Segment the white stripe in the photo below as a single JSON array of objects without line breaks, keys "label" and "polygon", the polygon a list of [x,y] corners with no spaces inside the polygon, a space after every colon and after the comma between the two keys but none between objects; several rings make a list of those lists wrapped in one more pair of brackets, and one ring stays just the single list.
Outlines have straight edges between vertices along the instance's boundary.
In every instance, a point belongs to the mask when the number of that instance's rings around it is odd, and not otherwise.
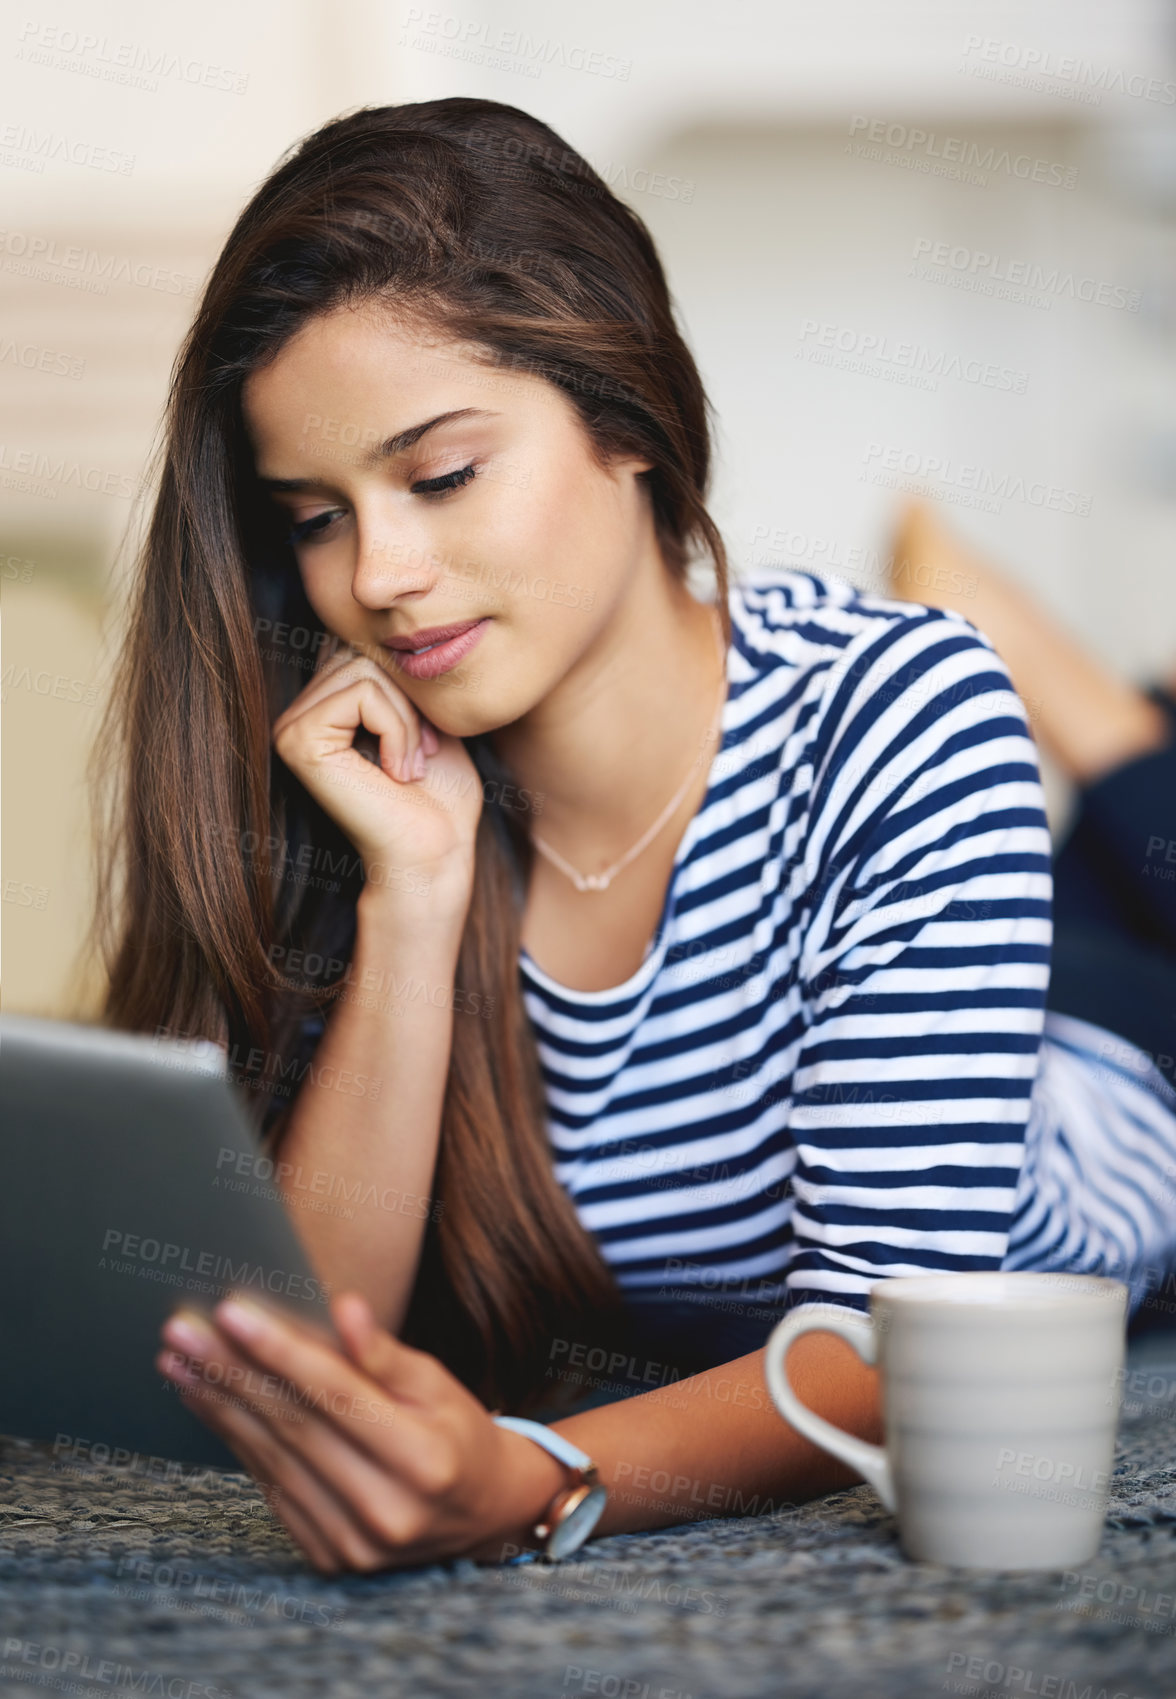
[{"label": "white stripe", "polygon": [[[984,1266],[1090,1267],[1118,1258],[1139,1293],[1146,1266],[1176,1257],[1176,1096],[1140,1052],[1099,1028],[1043,1013],[1049,953],[1050,840],[1025,713],[992,646],[962,619],[781,569],[764,569],[733,585],[726,738],[679,864],[665,936],[624,985],[593,994],[567,990],[524,963],[523,998],[544,1070],[552,1159],[588,1230],[625,1229],[602,1250],[613,1265],[650,1258],[652,1269],[620,1271],[625,1287],[684,1289],[711,1272],[724,1282],[761,1272],[786,1281],[790,1297],[862,1295],[879,1279],[970,1259]],[[741,1174],[700,1182],[696,1169],[744,1159],[784,1132],[790,1145]],[[747,1206],[742,1217],[706,1228],[658,1230],[659,1221],[736,1203]],[[630,1198],[589,1201],[584,1193],[623,1182],[642,1182]],[[798,1158],[824,1175],[779,1197]],[[914,1208],[936,1217],[927,1229],[896,1228],[893,1215]],[[871,1211],[868,1228],[827,1219],[843,1206]],[[960,1183],[918,1184],[920,1171],[961,1169]],[[903,1086],[917,1082],[945,1095],[903,1102]],[[738,1248],[766,1235],[778,1242],[739,1261]],[[992,1231],[961,1227],[964,1213],[991,1215]],[[880,1040],[894,1052],[881,1058],[852,1051]],[[873,1180],[897,1173],[912,1177],[899,1189]],[[917,717],[934,701],[934,720],[914,734]],[[919,1007],[949,995],[960,1008]],[[666,1102],[630,1105],[640,1095],[664,1095]],[[892,683],[906,667],[913,674],[901,692]],[[1008,1095],[991,1095],[992,1079],[1008,1082]],[[993,913],[1009,903],[1038,912]],[[720,1083],[737,1061],[743,1078]],[[996,813],[1028,815],[1005,826]],[[814,1265],[788,1271],[796,1254]],[[965,747],[943,752],[957,732]],[[827,1044],[845,1053],[818,1059]]]}]

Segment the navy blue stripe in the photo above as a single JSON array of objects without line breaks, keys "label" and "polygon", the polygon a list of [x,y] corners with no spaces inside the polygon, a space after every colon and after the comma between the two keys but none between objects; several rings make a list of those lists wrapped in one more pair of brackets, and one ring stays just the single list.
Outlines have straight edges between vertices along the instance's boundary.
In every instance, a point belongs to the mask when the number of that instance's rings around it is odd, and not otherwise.
[{"label": "navy blue stripe", "polygon": [[[1122,1177],[1122,1203],[1085,1192],[1081,1161],[1057,1208],[1040,1211],[1037,1173],[1072,1163],[1054,1099],[1037,1089],[1045,1062],[1061,1053],[1043,1034],[1050,953],[1050,842],[1032,740],[1002,661],[969,624],[943,611],[858,595],[849,585],[812,573],[766,568],[732,585],[726,722],[707,791],[672,872],[650,954],[623,986],[593,997],[543,983],[521,958],[520,983],[540,1051],[552,1156],[579,1211],[673,1199],[674,1212],[595,1228],[595,1237],[620,1283],[638,1293],[679,1259],[669,1284],[721,1297],[729,1269],[766,1256],[792,1304],[813,1296],[864,1307],[872,1279],[908,1266],[937,1270],[1049,1265],[1078,1221],[1076,1261],[1089,1257],[1086,1221],[1126,1259],[1138,1257],[1154,1207],[1134,1167],[1129,1182],[1106,1153],[1130,1135],[1129,1080],[1116,1087],[1091,1053],[1071,1060],[1086,1084],[1064,1113],[1080,1118],[1087,1164],[1097,1155]],[[788,1216],[768,1233],[720,1245],[718,1234],[784,1203]],[[678,1258],[633,1257],[631,1247],[647,1236],[703,1238]],[[943,1208],[897,1209],[895,1197],[911,1186],[943,1189]],[[976,1256],[960,1240],[976,1230],[995,1237],[1002,1254]],[[950,1159],[950,1146],[992,1148],[993,1163]],[[979,1189],[1007,1192],[1008,1207],[978,1208]],[[902,1167],[872,1165],[871,1152],[906,1152]],[[1132,1164],[1158,1163],[1167,1148],[1158,1137]],[[820,1201],[798,1205],[794,1185],[819,1187]],[[896,1060],[908,1078],[879,1078],[879,1063]],[[648,1168],[621,1176],[636,1152],[651,1154]],[[684,1194],[704,1187],[707,1207],[687,1207]],[[886,1231],[901,1227],[914,1244],[888,1245]],[[706,1141],[708,1162],[692,1163],[690,1149]],[[826,1292],[821,1277],[836,1277],[851,1288]],[[657,1169],[659,1151],[673,1151],[673,1170]],[[852,1245],[834,1242],[846,1225],[856,1230]],[[987,1058],[982,1078],[967,1071],[975,1057]],[[903,837],[902,854],[888,863],[888,845]],[[755,1127],[755,1149],[735,1150]],[[764,1163],[777,1172],[747,1183]]]}]

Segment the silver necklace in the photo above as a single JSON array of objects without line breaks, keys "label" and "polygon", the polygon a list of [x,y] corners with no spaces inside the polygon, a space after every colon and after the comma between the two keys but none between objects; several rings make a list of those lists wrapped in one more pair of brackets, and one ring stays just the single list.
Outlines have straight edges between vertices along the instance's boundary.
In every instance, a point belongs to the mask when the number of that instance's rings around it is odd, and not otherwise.
[{"label": "silver necklace", "polygon": [[[530,831],[529,836],[537,849],[574,883],[579,892],[607,890],[616,875],[647,847],[680,804],[692,781],[698,760],[696,756],[682,785],[646,832],[624,855],[602,873],[585,875],[573,867],[538,834]],[[718,630],[715,634],[722,676],[716,709],[709,728],[704,748],[708,750],[715,731],[720,724],[727,694],[726,657]]]}]

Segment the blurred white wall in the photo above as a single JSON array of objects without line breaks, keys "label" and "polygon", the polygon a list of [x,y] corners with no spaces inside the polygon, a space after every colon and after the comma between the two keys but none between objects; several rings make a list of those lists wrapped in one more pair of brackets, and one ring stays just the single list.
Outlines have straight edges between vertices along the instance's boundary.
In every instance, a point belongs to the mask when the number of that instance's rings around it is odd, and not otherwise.
[{"label": "blurred white wall", "polygon": [[[1031,588],[1112,666],[1142,681],[1176,663],[1176,22],[1168,0],[988,0],[735,0],[720,12],[696,4],[491,0],[389,6],[361,0],[173,6],[94,0],[11,17],[0,28],[3,325],[0,412],[5,740],[4,889],[7,1006],[58,1013],[94,998],[74,959],[91,901],[80,782],[107,658],[119,635],[108,614],[173,358],[202,280],[243,202],[296,139],[348,108],[467,93],[534,111],[580,150],[650,225],[721,423],[713,506],[737,568],[778,559],[878,584],[903,488],[921,488],[957,530]],[[1047,771],[1051,815],[1064,819],[1066,787]]]}]

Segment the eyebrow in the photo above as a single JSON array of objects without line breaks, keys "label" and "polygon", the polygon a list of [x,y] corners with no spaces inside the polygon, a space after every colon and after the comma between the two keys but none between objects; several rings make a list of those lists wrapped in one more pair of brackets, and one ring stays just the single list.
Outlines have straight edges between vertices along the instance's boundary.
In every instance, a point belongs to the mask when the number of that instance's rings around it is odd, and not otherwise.
[{"label": "eyebrow", "polygon": [[[467,407],[445,412],[396,433],[370,449],[359,461],[361,468],[368,469],[412,447],[429,432],[441,425],[463,418],[488,418],[500,416],[496,411]],[[321,487],[321,480],[309,478],[279,479],[258,474],[258,481],[265,487],[274,491],[301,492]]]}]

